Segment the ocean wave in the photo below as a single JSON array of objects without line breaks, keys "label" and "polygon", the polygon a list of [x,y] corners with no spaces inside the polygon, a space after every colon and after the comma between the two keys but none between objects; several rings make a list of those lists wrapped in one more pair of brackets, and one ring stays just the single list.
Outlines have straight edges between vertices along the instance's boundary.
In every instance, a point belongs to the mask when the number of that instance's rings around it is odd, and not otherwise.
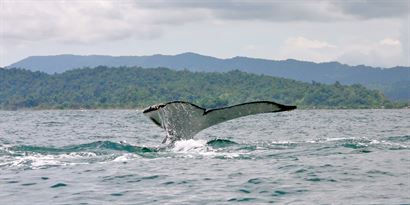
[{"label": "ocean wave", "polygon": [[239,144],[235,142],[227,139],[215,139],[208,141],[207,144],[208,145],[214,148],[221,148],[228,147],[232,146],[237,145]]},{"label": "ocean wave", "polygon": [[206,157],[222,159],[237,159],[276,158],[281,158],[290,156],[295,157],[308,154],[319,155],[324,155],[346,153],[352,153],[363,154],[380,150],[405,150],[410,149],[410,136],[397,136],[374,139],[349,137],[343,138],[320,138],[315,140],[295,141],[277,141],[237,143],[228,139],[198,140],[193,139],[177,141],[172,146],[158,147],[137,146],[125,143],[108,141],[99,141],[75,145],[71,145],[62,147],[52,147],[28,145],[12,145],[6,144],[0,145],[0,167],[22,167],[35,169],[56,166],[96,163],[119,162],[124,162],[135,159],[144,158],[150,159],[167,157],[176,158],[201,158]]},{"label": "ocean wave", "polygon": [[272,148],[272,149],[285,148],[291,148],[303,146],[307,147],[311,145],[308,144],[326,145],[330,148],[335,148],[342,147],[356,149],[364,148],[366,147],[384,149],[410,149],[410,136],[395,136],[393,137],[387,137],[376,139],[370,139],[362,137],[349,137],[327,138],[319,138],[314,140],[298,141],[272,141],[268,143],[262,143],[258,145],[260,145]]},{"label": "ocean wave", "polygon": [[2,149],[13,153],[29,152],[45,154],[55,154],[66,153],[77,152],[88,151],[98,153],[109,150],[114,151],[121,151],[133,153],[142,153],[157,152],[160,148],[153,148],[141,146],[136,146],[124,143],[119,143],[108,141],[97,141],[89,143],[82,144],[65,146],[60,148],[52,147],[35,146],[29,145],[23,145],[9,146]]}]

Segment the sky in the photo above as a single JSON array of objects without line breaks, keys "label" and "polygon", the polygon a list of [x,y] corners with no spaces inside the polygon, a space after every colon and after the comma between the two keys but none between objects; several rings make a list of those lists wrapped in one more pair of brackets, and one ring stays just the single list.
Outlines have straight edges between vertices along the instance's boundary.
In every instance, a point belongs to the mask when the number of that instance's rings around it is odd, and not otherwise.
[{"label": "sky", "polygon": [[29,56],[69,54],[86,55],[102,55],[125,56],[159,54],[172,55],[189,52],[221,58],[240,56],[278,60],[293,59],[317,62],[337,61],[349,65],[367,65],[379,67],[410,66],[410,0],[287,0],[272,0],[268,1],[248,0],[131,0],[0,0],[0,66],[6,66]]}]

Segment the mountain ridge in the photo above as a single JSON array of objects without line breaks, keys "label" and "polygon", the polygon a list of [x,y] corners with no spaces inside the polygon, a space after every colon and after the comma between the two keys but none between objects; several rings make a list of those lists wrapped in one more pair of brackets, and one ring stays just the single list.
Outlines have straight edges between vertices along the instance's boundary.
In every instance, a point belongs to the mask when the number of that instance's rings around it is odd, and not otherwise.
[{"label": "mountain ridge", "polygon": [[300,60],[292,58],[281,60],[268,59],[256,57],[240,56],[236,56],[228,58],[221,58],[205,55],[200,54],[192,52],[185,52],[180,54],[170,55],[161,54],[143,55],[122,55],[118,56],[108,55],[96,54],[84,55],[68,54],[46,55],[41,55],[29,56],[9,65],[4,67],[13,68],[11,67],[21,68],[25,67],[18,67],[21,63],[27,60],[31,60],[33,58],[56,57],[72,56],[73,57],[97,57],[120,58],[124,57],[129,58],[138,57],[136,58],[159,57],[180,57],[184,56],[184,57],[188,56],[193,57],[200,57],[218,60],[232,60],[239,59],[258,60],[262,61],[289,62],[297,62],[313,64],[319,65],[322,64],[336,64],[353,68],[366,68],[386,70],[386,69],[405,68],[410,68],[406,66],[382,67],[376,66],[370,66],[362,64],[356,65],[351,65],[343,63],[336,61],[331,61],[317,62],[304,60]]}]

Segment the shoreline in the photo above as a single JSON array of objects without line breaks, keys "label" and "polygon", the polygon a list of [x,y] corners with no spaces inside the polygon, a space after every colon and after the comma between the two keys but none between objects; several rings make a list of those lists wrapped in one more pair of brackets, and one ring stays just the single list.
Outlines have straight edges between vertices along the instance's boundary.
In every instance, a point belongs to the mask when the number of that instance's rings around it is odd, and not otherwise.
[{"label": "shoreline", "polygon": [[[5,111],[97,111],[104,110],[102,111],[109,110],[127,110],[142,111],[148,107],[144,107],[142,108],[62,108],[64,109],[58,108],[30,108],[10,109],[0,109],[0,112]],[[404,107],[402,108],[298,108],[294,111],[299,110],[406,110],[410,109],[410,107]]]}]

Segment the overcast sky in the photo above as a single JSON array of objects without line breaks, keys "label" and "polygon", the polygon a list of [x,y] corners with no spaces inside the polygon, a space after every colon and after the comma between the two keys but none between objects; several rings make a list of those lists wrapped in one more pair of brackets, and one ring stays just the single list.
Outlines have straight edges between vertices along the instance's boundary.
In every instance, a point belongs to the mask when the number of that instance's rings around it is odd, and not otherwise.
[{"label": "overcast sky", "polygon": [[0,66],[5,66],[32,55],[78,54],[82,55],[97,54],[118,56],[123,55],[177,54],[185,52],[191,52],[223,58],[242,56],[280,60],[288,58],[318,62],[337,61],[352,65],[362,64],[383,67],[391,67],[399,65],[410,66],[410,0],[351,0],[343,1],[333,0],[303,1],[291,0],[265,1],[209,0],[199,1],[179,0],[147,1],[129,0],[0,0]]}]

